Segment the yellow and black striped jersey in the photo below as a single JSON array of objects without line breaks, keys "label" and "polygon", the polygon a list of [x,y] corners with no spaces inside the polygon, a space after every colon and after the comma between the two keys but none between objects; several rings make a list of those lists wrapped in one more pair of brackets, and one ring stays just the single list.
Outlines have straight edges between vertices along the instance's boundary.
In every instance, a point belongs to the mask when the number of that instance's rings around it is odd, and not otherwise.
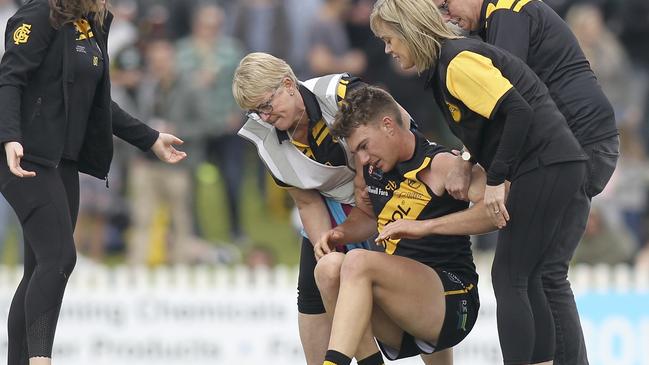
[{"label": "yellow and black striped jersey", "polygon": [[570,128],[582,146],[594,142],[617,135],[613,108],[601,88],[576,38],[566,23],[547,4],[539,0],[484,0],[481,12],[481,26],[477,34],[485,41],[509,52],[521,59],[532,69],[547,86],[553,99],[562,113],[566,118]]},{"label": "yellow and black striped jersey", "polygon": [[577,141],[572,134],[564,118],[552,100],[545,86],[528,66],[519,59],[504,51],[480,41],[469,38],[443,40],[437,66],[428,71],[428,85],[433,88],[435,98],[451,130],[464,144],[479,163],[488,171],[498,148],[504,128],[506,115],[499,113],[500,102],[515,89],[533,109],[533,117],[527,135],[520,137],[526,139],[519,154],[508,168],[507,179],[511,179],[542,164],[550,164],[565,161],[585,160],[586,158]]},{"label": "yellow and black striped jersey", "polygon": [[[397,164],[392,171],[384,172],[370,165],[364,166],[364,176],[372,206],[377,218],[378,231],[382,231],[387,224],[399,219],[420,220],[432,219],[464,210],[468,208],[468,202],[453,199],[446,191],[442,196],[435,195],[427,185],[418,178],[418,172],[430,167],[431,162],[437,153],[450,152],[446,148],[429,142],[423,135],[415,131],[416,145],[413,156],[410,160]],[[386,253],[410,258],[432,267],[444,269],[455,272],[462,272],[477,280],[471,250],[469,236],[452,236],[432,235],[419,239],[395,239],[386,241],[384,248]]]},{"label": "yellow and black striped jersey", "polygon": [[[347,164],[347,158],[343,148],[334,137],[330,134],[330,130],[323,118],[321,110],[315,95],[303,85],[299,85],[299,91],[303,99],[309,121],[308,144],[303,144],[295,141],[291,141],[286,131],[275,130],[281,143],[292,143],[304,154],[308,157],[322,164],[334,166],[342,166]],[[340,79],[337,95],[338,100],[342,101],[351,91],[367,85],[359,77],[348,77],[346,76]],[[278,185],[286,187],[287,185],[276,179],[274,179]]]}]

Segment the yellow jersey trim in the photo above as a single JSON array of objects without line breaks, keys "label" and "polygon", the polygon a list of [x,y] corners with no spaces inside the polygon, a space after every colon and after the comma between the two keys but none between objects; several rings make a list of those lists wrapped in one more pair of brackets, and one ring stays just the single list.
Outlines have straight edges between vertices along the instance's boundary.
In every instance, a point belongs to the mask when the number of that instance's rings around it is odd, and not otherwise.
[{"label": "yellow jersey trim", "polygon": [[[424,183],[416,179],[417,173],[425,168],[430,164],[431,158],[426,156],[421,165],[416,169],[410,171],[405,174],[403,179],[397,188],[396,183],[390,180],[383,190],[393,191],[392,196],[382,209],[377,220],[377,228],[380,233],[387,224],[400,219],[416,220],[430,201],[431,197]],[[390,239],[382,242],[385,248],[386,253],[392,255],[397,249],[400,239]]]}]

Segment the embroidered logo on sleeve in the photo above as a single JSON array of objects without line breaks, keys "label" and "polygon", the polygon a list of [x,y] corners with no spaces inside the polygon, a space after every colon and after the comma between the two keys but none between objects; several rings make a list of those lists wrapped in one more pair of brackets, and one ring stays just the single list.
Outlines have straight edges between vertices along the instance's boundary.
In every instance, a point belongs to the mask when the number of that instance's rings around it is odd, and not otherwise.
[{"label": "embroidered logo on sleeve", "polygon": [[22,25],[15,30],[13,36],[13,40],[16,45],[27,43],[30,34],[32,25],[24,23]]}]

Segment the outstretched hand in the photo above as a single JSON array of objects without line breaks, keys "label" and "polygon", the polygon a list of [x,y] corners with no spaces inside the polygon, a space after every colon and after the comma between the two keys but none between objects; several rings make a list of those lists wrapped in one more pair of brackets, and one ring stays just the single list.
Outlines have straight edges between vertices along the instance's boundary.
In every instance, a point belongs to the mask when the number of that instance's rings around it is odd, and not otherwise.
[{"label": "outstretched hand", "polygon": [[6,142],[4,145],[7,160],[7,164],[10,170],[14,175],[22,178],[27,177],[32,177],[36,176],[36,172],[24,170],[21,166],[20,163],[23,156],[23,149],[22,145],[18,142],[13,141],[11,142]]},{"label": "outstretched hand", "polygon": [[170,134],[164,133],[160,133],[158,138],[153,145],[151,149],[160,160],[169,163],[174,164],[182,160],[188,156],[185,152],[177,150],[174,145],[178,146],[183,144],[184,142],[180,139]]}]

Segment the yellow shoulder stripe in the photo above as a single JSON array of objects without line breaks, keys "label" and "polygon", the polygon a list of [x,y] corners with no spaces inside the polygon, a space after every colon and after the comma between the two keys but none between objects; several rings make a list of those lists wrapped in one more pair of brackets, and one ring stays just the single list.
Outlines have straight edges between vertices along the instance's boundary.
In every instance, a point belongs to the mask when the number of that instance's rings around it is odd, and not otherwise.
[{"label": "yellow shoulder stripe", "polygon": [[492,3],[488,4],[485,16],[487,20],[493,12],[501,9],[512,10],[515,12],[519,12],[526,5],[533,0],[519,0],[514,6],[515,0],[499,0],[495,5]]},{"label": "yellow shoulder stripe", "polygon": [[494,109],[504,94],[506,93],[513,87],[509,80],[503,76],[500,70],[494,66],[492,60],[482,55],[469,51],[462,51],[452,59],[447,68],[446,81],[447,88],[453,96],[464,103],[468,108],[486,118],[491,118]]},{"label": "yellow shoulder stripe", "polygon": [[488,19],[493,12],[493,11],[501,9],[511,9],[512,6],[515,0],[499,0],[495,5],[492,3],[488,4],[486,12],[486,18]]}]

